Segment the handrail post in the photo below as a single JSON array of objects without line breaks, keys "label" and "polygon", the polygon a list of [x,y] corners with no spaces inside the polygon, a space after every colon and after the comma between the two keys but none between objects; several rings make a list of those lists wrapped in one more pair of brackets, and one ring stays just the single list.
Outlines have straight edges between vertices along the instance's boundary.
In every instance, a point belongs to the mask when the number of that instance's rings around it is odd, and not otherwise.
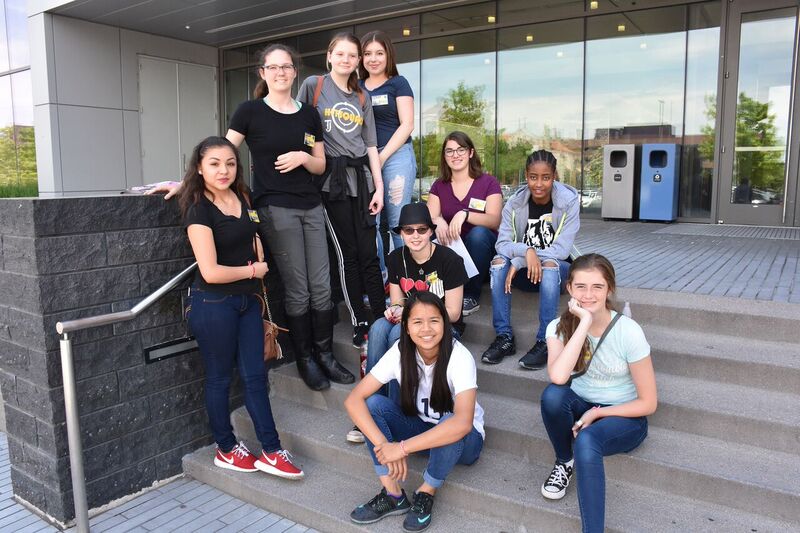
[{"label": "handrail post", "polygon": [[64,399],[65,406],[73,495],[76,524],[78,533],[89,533],[88,507],[84,471],[83,456],[74,369],[72,346],[68,333],[64,333],[60,343],[60,349]]}]

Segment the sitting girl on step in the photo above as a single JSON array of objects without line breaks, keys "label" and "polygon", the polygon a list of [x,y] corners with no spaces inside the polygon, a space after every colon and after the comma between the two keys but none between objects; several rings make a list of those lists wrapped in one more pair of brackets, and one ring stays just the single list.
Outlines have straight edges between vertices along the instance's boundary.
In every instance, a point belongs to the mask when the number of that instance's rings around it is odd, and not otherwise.
[{"label": "sitting girl on step", "polygon": [[[400,339],[353,390],[345,401],[345,406],[352,420],[364,433],[382,488],[376,496],[353,510],[350,516],[353,523],[364,524],[376,522],[386,516],[407,513],[403,526],[406,531],[421,531],[430,526],[435,493],[456,464],[473,464],[479,457],[484,441],[483,410],[477,402],[476,368],[472,355],[461,343],[452,339],[448,314],[443,301],[430,291],[420,291],[409,298],[402,312]],[[416,491],[411,504],[399,482],[406,480],[408,454],[429,450],[429,458],[421,486]],[[392,379],[400,382],[400,404],[375,392]]]},{"label": "sitting girl on step", "polygon": [[551,383],[543,392],[541,399],[541,411],[544,424],[555,452],[556,461],[552,471],[540,489],[544,497],[555,500],[563,498],[574,472],[577,472],[578,496],[584,533],[602,532],[604,528],[605,494],[604,456],[630,451],[640,445],[647,435],[647,416],[655,411],[657,404],[657,392],[649,345],[639,325],[631,319],[614,311],[610,298],[615,290],[615,271],[608,259],[595,253],[578,257],[570,267],[566,288],[571,296],[566,312],[548,325],[546,335],[548,354],[547,368]]}]

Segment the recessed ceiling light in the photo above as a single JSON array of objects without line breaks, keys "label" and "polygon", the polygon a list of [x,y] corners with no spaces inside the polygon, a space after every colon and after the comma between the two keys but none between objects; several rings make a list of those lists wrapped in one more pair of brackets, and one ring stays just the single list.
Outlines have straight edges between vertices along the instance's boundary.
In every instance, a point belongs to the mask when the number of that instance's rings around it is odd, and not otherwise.
[{"label": "recessed ceiling light", "polygon": [[487,22],[490,23],[495,23],[496,21],[496,17],[491,15],[490,14],[487,18]]},{"label": "recessed ceiling light", "polygon": [[532,34],[531,36],[530,34],[526,36],[526,42],[533,42],[534,38]]},{"label": "recessed ceiling light", "polygon": [[455,46],[452,44],[448,44],[447,47],[448,52],[453,52],[455,50]]},{"label": "recessed ceiling light", "polygon": [[411,32],[412,31],[408,28],[404,28],[402,31],[403,36],[410,36]]},{"label": "recessed ceiling light", "polygon": [[599,5],[599,2],[597,1],[591,1],[590,4],[590,8],[591,10],[595,10],[598,9]]},{"label": "recessed ceiling light", "polygon": [[640,42],[639,48],[643,50],[647,48],[647,44],[646,42],[642,42],[641,44]]},{"label": "recessed ceiling light", "polygon": [[627,27],[623,24],[619,24],[617,27],[617,31],[620,32],[625,32],[626,28]]},{"label": "recessed ceiling light", "polygon": [[188,30],[192,27],[189,25],[185,25],[185,29]]}]

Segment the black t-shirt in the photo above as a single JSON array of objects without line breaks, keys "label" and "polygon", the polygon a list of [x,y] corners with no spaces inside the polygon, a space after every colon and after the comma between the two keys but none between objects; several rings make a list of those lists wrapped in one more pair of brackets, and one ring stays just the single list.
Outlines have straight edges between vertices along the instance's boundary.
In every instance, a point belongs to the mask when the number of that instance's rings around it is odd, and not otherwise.
[{"label": "black t-shirt", "polygon": [[[217,265],[237,267],[256,261],[253,238],[257,229],[257,224],[250,219],[246,202],[239,198],[242,203],[242,212],[239,218],[223,214],[207,197],[202,196],[200,201],[189,208],[184,219],[184,228],[196,223],[212,229],[217,257]],[[259,279],[244,279],[224,284],[212,284],[205,282],[198,268],[195,277],[194,286],[206,290],[227,294],[256,294],[260,292]]]},{"label": "black t-shirt", "polygon": [[537,204],[532,200],[529,201],[529,212],[524,241],[526,245],[541,250],[549,247],[553,242],[555,235],[552,223],[552,216],[553,204],[551,199],[548,203],[543,205]]},{"label": "black t-shirt", "polygon": [[462,258],[455,252],[444,246],[436,245],[433,253],[430,259],[421,265],[415,262],[409,251],[402,247],[389,254],[387,261],[388,279],[390,283],[399,285],[407,297],[421,290],[426,290],[432,292],[440,298],[445,299],[445,291],[464,285],[469,279],[466,272]]},{"label": "black t-shirt", "polygon": [[280,207],[302,209],[310,209],[322,203],[319,187],[314,183],[315,177],[302,165],[288,173],[282,174],[275,169],[275,161],[279,155],[292,151],[302,151],[311,154],[313,145],[317,142],[323,142],[323,133],[320,116],[314,108],[304,103],[296,113],[289,114],[279,113],[267,105],[262,99],[245,101],[234,111],[229,128],[245,136],[245,140],[252,156],[254,172],[253,204],[257,207],[272,205]]}]

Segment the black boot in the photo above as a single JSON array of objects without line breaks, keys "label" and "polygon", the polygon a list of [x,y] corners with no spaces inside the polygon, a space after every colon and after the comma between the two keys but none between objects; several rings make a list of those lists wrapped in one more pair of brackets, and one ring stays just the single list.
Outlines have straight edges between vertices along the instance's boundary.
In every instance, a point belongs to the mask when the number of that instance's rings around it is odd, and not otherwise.
[{"label": "black boot", "polygon": [[323,373],[323,371],[313,357],[314,348],[312,344],[311,327],[311,318],[308,311],[302,315],[298,316],[285,315],[289,331],[290,338],[294,349],[297,368],[299,373],[303,380],[310,389],[317,391],[323,390],[330,387],[330,383]]},{"label": "black boot", "polygon": [[335,359],[332,351],[333,335],[333,309],[325,311],[311,310],[313,334],[314,356],[325,374],[332,381],[343,384],[349,384],[355,382],[355,377]]}]

